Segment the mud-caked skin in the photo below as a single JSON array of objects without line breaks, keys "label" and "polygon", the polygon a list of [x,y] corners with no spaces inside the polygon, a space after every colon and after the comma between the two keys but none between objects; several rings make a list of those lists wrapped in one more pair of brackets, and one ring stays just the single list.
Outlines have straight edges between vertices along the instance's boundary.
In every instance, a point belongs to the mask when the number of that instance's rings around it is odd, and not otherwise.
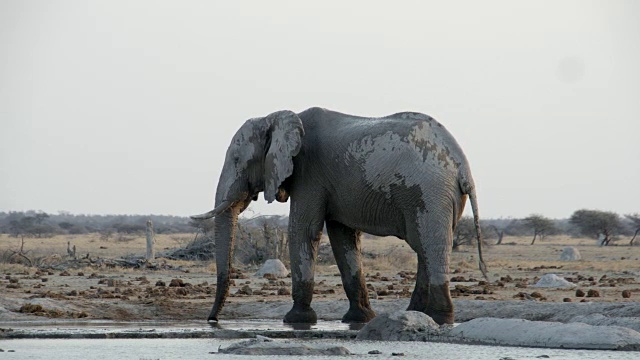
[{"label": "mud-caked skin", "polygon": [[228,277],[231,264],[236,216],[262,191],[266,200],[290,201],[289,232],[293,306],[283,320],[290,323],[314,323],[318,317],[311,307],[318,244],[325,224],[350,306],[343,318],[344,322],[366,322],[376,316],[369,303],[360,254],[360,232],[381,236],[395,236],[405,240],[418,255],[416,285],[408,309],[424,312],[440,324],[453,322],[453,306],[449,291],[448,274],[453,231],[462,213],[468,195],[471,202],[479,242],[480,238],[475,187],[466,157],[454,139],[442,125],[427,115],[407,112],[380,118],[357,117],[319,108],[312,108],[298,114],[288,111],[280,111],[261,118],[248,120],[238,131],[229,146],[216,194],[214,210],[194,218],[202,219],[216,216],[216,231],[218,284],[215,303],[209,319],[217,320],[229,287]]}]

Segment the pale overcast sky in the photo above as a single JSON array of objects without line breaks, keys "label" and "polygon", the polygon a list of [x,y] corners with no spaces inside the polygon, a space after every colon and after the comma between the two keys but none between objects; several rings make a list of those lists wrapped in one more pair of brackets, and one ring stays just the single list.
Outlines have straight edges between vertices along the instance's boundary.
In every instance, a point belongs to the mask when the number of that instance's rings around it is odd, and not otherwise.
[{"label": "pale overcast sky", "polygon": [[[623,213],[640,212],[640,1],[316,1],[0,1],[0,211],[37,209],[42,211],[102,214],[197,214],[211,209],[224,155],[232,135],[246,119],[286,108],[298,112],[314,105],[363,116],[382,116],[406,110],[428,113],[446,126],[466,151],[478,188],[481,217],[522,217],[535,212],[560,219],[583,207]],[[287,214],[288,204],[267,204],[262,198],[251,207],[256,214]]]}]

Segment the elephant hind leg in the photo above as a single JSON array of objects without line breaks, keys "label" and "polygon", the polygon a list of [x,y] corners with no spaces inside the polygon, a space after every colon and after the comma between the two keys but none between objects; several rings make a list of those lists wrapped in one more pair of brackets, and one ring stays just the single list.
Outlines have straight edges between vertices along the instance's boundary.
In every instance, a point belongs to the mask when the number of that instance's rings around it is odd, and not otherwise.
[{"label": "elephant hind leg", "polygon": [[418,265],[417,270],[415,287],[407,310],[412,311],[418,311],[426,313],[427,311],[429,296],[429,282],[426,261],[422,253],[421,249],[419,249],[418,256]]},{"label": "elephant hind leg", "polygon": [[448,212],[447,216],[434,211],[422,213],[416,218],[415,227],[407,229],[407,240],[410,245],[418,254],[418,270],[415,289],[408,310],[415,310],[423,312],[428,315],[439,324],[454,323],[454,309],[449,290],[449,265],[452,242],[453,212]]},{"label": "elephant hind leg", "polygon": [[333,253],[340,271],[343,285],[346,294],[349,300],[350,306],[348,312],[343,316],[342,321],[349,323],[356,323],[367,322],[375,317],[375,313],[371,308],[362,269],[360,239],[360,232],[345,226],[335,221],[326,221],[327,229]]}]

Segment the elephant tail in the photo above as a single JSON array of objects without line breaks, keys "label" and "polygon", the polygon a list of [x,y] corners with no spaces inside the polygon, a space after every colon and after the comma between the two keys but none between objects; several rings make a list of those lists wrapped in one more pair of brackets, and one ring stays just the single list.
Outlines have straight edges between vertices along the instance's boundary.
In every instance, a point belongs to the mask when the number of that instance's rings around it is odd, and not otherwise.
[{"label": "elephant tail", "polygon": [[476,232],[477,244],[479,259],[479,268],[482,273],[484,278],[488,280],[487,270],[482,254],[482,237],[481,230],[479,222],[479,213],[477,197],[476,192],[475,185],[471,176],[467,174],[467,176],[461,176],[460,179],[461,179],[460,184],[463,193],[468,195],[470,200],[471,205],[473,214],[473,219]]}]

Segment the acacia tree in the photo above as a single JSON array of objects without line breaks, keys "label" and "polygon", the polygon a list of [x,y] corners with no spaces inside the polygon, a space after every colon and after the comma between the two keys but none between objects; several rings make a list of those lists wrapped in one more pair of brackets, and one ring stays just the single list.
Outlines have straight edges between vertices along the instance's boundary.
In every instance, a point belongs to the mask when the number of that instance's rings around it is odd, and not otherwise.
[{"label": "acacia tree", "polygon": [[502,242],[505,236],[509,235],[513,235],[513,231],[518,227],[518,222],[513,219],[507,219],[505,220],[501,219],[496,220],[490,220],[485,223],[489,223],[487,226],[487,230],[493,231],[497,238],[495,245],[500,245]]},{"label": "acacia tree", "polygon": [[475,237],[475,227],[472,217],[465,216],[460,219],[456,225],[455,230],[453,236],[453,250],[457,250],[461,245],[472,244]]},{"label": "acacia tree", "polygon": [[581,209],[574,212],[570,219],[570,223],[576,226],[581,233],[586,236],[594,237],[599,239],[602,234],[603,237],[600,246],[607,246],[610,242],[615,234],[619,232],[622,228],[622,223],[619,215],[613,212],[594,210]]},{"label": "acacia tree", "polygon": [[551,219],[547,218],[542,215],[538,214],[532,214],[522,220],[523,225],[527,228],[533,230],[534,234],[531,244],[532,246],[538,237],[542,239],[546,236],[551,234],[555,232],[556,228],[554,223]]},{"label": "acacia tree", "polygon": [[629,245],[632,246],[635,239],[637,235],[640,231],[640,213],[636,213],[632,214],[628,214],[624,216],[627,218],[630,222],[631,220],[632,227],[632,231],[636,230],[635,231],[634,234],[631,240]]}]

